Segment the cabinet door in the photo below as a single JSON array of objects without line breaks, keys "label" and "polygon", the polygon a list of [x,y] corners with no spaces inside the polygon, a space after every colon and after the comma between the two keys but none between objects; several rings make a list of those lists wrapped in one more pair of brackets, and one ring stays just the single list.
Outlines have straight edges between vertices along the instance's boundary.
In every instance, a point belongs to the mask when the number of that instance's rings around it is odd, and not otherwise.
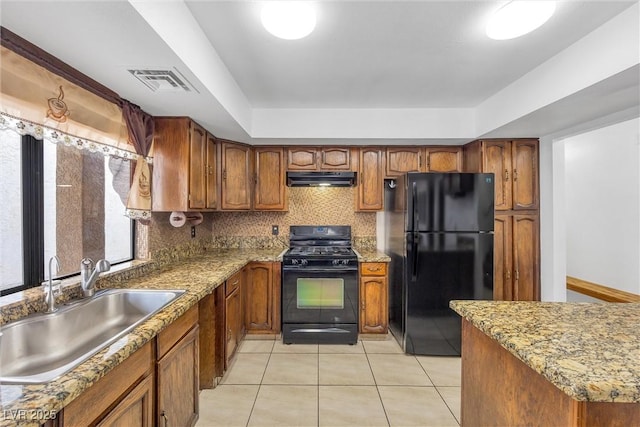
[{"label": "cabinet door", "polygon": [[332,148],[323,148],[320,154],[320,163],[319,170],[351,170],[351,166],[350,149],[348,148],[330,147]]},{"label": "cabinet door", "polygon": [[217,209],[217,194],[216,163],[216,141],[214,137],[207,133],[206,152],[206,162],[205,166],[206,182],[206,209]]},{"label": "cabinet door", "polygon": [[252,262],[248,268],[247,294],[246,317],[246,327],[249,332],[262,331],[272,332],[273,328],[273,294],[274,294],[271,263],[265,262]]},{"label": "cabinet door", "polygon": [[189,161],[190,165],[189,172],[189,209],[202,209],[206,208],[206,167],[207,145],[207,135],[203,128],[192,122],[190,132],[190,157]]},{"label": "cabinet door", "polygon": [[194,426],[198,416],[199,388],[198,384],[199,372],[198,326],[196,325],[170,350],[157,362],[157,424],[171,426]]},{"label": "cabinet door", "polygon": [[513,259],[514,269],[513,292],[513,299],[521,301],[535,301],[540,299],[539,282],[539,221],[537,215],[515,215],[513,218]]},{"label": "cabinet door", "polygon": [[285,184],[284,148],[259,147],[261,148],[255,148],[255,177],[254,210],[286,210],[287,206],[287,188]]},{"label": "cabinet door", "polygon": [[358,186],[357,187],[357,198],[356,209],[359,211],[377,211],[383,209],[383,189],[384,181],[382,163],[382,150],[378,147],[366,147],[360,149]]},{"label": "cabinet door", "polygon": [[513,300],[512,279],[512,217],[505,215],[496,215],[494,223],[494,300],[505,300],[509,301]]},{"label": "cabinet door", "polygon": [[387,333],[388,319],[387,310],[388,302],[387,281],[386,277],[374,276],[361,276],[360,281],[360,333]]},{"label": "cabinet door", "polygon": [[295,147],[287,149],[287,170],[297,171],[312,170],[317,170],[318,166],[317,155],[317,147]]},{"label": "cabinet door", "polygon": [[538,173],[538,144],[536,140],[519,140],[512,143],[513,184],[513,209],[538,209],[539,180]]},{"label": "cabinet door", "polygon": [[226,297],[225,308],[225,329],[226,333],[225,356],[225,369],[228,369],[231,360],[235,354],[240,341],[240,325],[241,317],[240,317],[242,308],[241,305],[241,293],[239,288],[236,288],[231,294]]},{"label": "cabinet door", "polygon": [[187,118],[155,118],[155,122],[152,175],[151,183],[152,187],[152,211],[189,211],[189,177],[190,142],[190,128],[191,120]]},{"label": "cabinet door", "polygon": [[250,164],[250,147],[233,143],[223,142],[221,147],[222,167],[221,210],[249,210],[251,201]]},{"label": "cabinet door", "polygon": [[462,159],[462,147],[459,147],[426,147],[427,169],[428,172],[462,172],[462,168],[463,164]]},{"label": "cabinet door", "polygon": [[423,171],[422,166],[423,162],[422,158],[424,149],[419,147],[390,147],[386,149],[386,166],[385,175],[388,177],[396,177],[408,172],[419,172]]},{"label": "cabinet door", "polygon": [[511,164],[511,141],[485,141],[483,148],[483,172],[490,173],[494,173],[495,179],[495,210],[510,210],[512,205],[511,176],[512,165]]},{"label": "cabinet door", "polygon": [[143,380],[113,409],[109,413],[102,421],[97,424],[97,427],[114,427],[118,426],[137,427],[151,427],[154,425],[153,418],[153,388],[154,384],[153,379],[153,375],[150,375]]}]

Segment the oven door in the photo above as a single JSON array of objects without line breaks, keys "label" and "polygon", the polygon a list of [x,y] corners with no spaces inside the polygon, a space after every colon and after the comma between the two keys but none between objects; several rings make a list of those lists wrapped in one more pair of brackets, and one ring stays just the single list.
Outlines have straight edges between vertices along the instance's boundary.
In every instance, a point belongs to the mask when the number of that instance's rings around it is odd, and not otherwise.
[{"label": "oven door", "polygon": [[357,267],[332,267],[328,268],[298,267],[284,266],[282,274],[282,322],[288,324],[358,324],[358,276]]}]

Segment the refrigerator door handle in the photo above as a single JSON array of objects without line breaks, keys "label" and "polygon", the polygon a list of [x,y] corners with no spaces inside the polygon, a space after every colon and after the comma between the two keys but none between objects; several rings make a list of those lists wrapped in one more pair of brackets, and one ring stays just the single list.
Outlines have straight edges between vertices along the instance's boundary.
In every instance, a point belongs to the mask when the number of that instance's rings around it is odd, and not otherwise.
[{"label": "refrigerator door handle", "polygon": [[412,274],[412,281],[416,281],[418,274],[418,253],[419,245],[420,233],[416,232],[413,232],[412,241],[412,270],[411,268]]},{"label": "refrigerator door handle", "polygon": [[412,182],[412,219],[413,221],[412,226],[412,230],[414,233],[418,231],[419,219],[419,211],[417,207],[417,184],[414,180],[414,182]]}]

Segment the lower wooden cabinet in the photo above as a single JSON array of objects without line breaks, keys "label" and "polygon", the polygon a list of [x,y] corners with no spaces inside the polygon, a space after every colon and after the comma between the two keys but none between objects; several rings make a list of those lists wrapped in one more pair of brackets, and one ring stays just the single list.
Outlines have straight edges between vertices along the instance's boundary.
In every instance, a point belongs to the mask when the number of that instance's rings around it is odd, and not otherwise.
[{"label": "lower wooden cabinet", "polygon": [[196,305],[159,334],[157,338],[157,356],[158,360],[156,366],[157,394],[156,425],[163,426],[194,426],[198,418],[199,408],[199,375],[198,306]]},{"label": "lower wooden cabinet", "polygon": [[149,375],[138,384],[102,421],[97,424],[98,427],[137,426],[153,427],[153,419],[153,406],[154,388],[153,375]]},{"label": "lower wooden cabinet", "polygon": [[60,426],[118,425],[124,425],[133,427],[154,425],[153,420],[153,363],[154,357],[153,342],[149,342],[116,367],[63,409],[62,413],[57,419]]},{"label": "lower wooden cabinet", "polygon": [[364,262],[360,264],[360,282],[359,287],[360,307],[359,332],[370,334],[386,334],[388,330],[388,288],[387,267],[387,263],[372,263]]},{"label": "lower wooden cabinet", "polygon": [[198,418],[199,404],[199,387],[198,382],[199,376],[198,359],[198,328],[197,323],[166,355],[157,362],[157,425],[166,426],[194,426]]},{"label": "lower wooden cabinet", "polygon": [[539,221],[537,213],[528,215],[496,215],[494,223],[494,299],[499,300],[529,301],[534,300],[540,300],[539,259]]},{"label": "lower wooden cabinet", "polygon": [[245,325],[247,333],[256,334],[276,334],[280,332],[280,298],[281,276],[281,263],[277,262],[251,262],[247,268],[247,273],[245,305]]},{"label": "lower wooden cabinet", "polygon": [[225,356],[225,368],[226,370],[235,354],[244,334],[243,316],[242,291],[244,287],[244,271],[240,271],[227,279],[225,286]]}]

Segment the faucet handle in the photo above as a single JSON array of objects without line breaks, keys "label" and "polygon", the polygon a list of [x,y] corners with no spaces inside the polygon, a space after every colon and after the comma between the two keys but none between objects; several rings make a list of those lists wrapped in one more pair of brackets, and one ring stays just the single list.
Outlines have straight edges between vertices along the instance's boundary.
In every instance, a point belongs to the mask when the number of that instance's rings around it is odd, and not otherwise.
[{"label": "faucet handle", "polygon": [[81,261],[81,269],[93,269],[94,265],[94,261],[90,258],[83,258]]}]

